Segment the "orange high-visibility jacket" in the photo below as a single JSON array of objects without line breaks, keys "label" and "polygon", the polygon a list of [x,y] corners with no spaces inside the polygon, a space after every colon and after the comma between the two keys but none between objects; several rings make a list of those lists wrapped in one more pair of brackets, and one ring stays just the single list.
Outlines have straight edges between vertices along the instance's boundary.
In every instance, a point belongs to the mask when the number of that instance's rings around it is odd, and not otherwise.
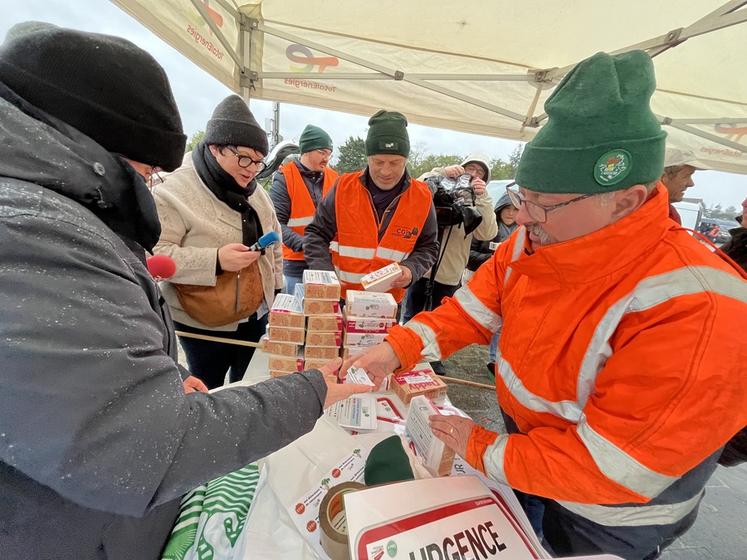
[{"label": "orange high-visibility jacket", "polygon": [[[337,183],[335,194],[335,207],[337,232],[330,246],[333,263],[342,287],[342,298],[348,289],[361,290],[361,277],[393,262],[401,262],[407,258],[413,249],[427,219],[432,202],[431,194],[425,183],[412,179],[407,189],[398,197],[394,199],[384,213],[384,222],[392,207],[397,206],[380,240],[379,239],[383,223],[379,222],[370,194],[362,182],[360,171],[341,175]],[[389,290],[397,302],[401,301],[405,293],[403,288]]]},{"label": "orange high-visibility jacket", "polygon": [[[281,171],[284,176],[287,190],[291,205],[289,217],[287,225],[290,229],[303,236],[307,225],[312,221],[316,208],[306,185],[297,166],[292,162],[282,166]],[[326,166],[323,171],[322,196],[326,196],[338,177],[338,173]],[[304,261],[304,255],[302,251],[296,251],[283,244],[283,260]]]},{"label": "orange high-visibility jacket", "polygon": [[[525,492],[554,499],[574,513],[601,525],[637,527],[678,522],[698,505],[707,476],[674,497],[699,465],[704,464],[747,422],[747,282],[727,263],[667,217],[667,195],[661,183],[652,197],[631,215],[590,235],[528,251],[525,228],[520,227],[476,273],[470,282],[433,312],[419,314],[404,327],[394,326],[387,339],[406,369],[422,359],[439,360],[472,343],[487,344],[494,332],[501,331],[496,370],[496,392],[501,407],[517,423],[520,434],[496,434],[478,427],[470,435],[466,460],[492,477]],[[670,487],[663,510],[661,494]],[[602,504],[627,504],[633,507],[606,507]]]}]

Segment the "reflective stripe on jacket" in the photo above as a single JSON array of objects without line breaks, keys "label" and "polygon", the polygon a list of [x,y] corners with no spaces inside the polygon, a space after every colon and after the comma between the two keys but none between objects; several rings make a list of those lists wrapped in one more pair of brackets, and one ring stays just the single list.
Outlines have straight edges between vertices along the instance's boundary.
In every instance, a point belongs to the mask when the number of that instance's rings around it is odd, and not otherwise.
[{"label": "reflective stripe on jacket", "polygon": [[519,228],[476,273],[470,282],[437,310],[417,315],[406,327],[393,327],[387,339],[406,368],[421,360],[438,360],[471,343],[488,344],[492,334],[501,328],[500,352],[496,365],[496,391],[502,408],[513,418],[522,433],[498,435],[476,427],[469,440],[467,460],[491,476],[525,492],[553,499],[572,512],[605,527],[647,527],[677,523],[697,507],[717,452],[747,421],[747,345],[747,282],[732,267],[667,218],[667,194],[661,184],[653,196],[637,211],[613,224],[583,237],[527,251],[525,227]]},{"label": "reflective stripe on jacket", "polygon": [[[343,287],[343,298],[347,289],[362,290],[360,282],[363,276],[388,264],[405,260],[413,249],[429,214],[432,202],[430,192],[424,183],[412,179],[408,188],[389,205],[396,205],[393,215],[380,239],[380,223],[376,214],[370,194],[361,181],[361,172],[344,174],[338,180],[335,195],[335,209],[337,225],[337,233],[330,246],[334,267]],[[397,302],[402,300],[405,290],[399,288],[390,290]]]},{"label": "reflective stripe on jacket", "polygon": [[[312,221],[316,208],[306,185],[297,166],[292,162],[282,166],[280,170],[285,178],[286,186],[291,205],[287,226],[299,235],[303,236],[307,225]],[[322,197],[326,196],[339,175],[327,166],[323,171]],[[283,244],[283,260],[304,261],[304,255],[302,251],[296,251]]]}]

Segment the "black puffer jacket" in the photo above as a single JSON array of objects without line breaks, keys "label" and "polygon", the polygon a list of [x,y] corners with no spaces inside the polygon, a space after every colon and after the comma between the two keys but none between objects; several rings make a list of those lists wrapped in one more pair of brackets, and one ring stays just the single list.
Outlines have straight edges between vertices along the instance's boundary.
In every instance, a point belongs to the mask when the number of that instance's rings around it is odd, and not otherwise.
[{"label": "black puffer jacket", "polygon": [[500,243],[509,237],[518,226],[515,222],[512,226],[508,226],[501,221],[500,214],[503,209],[511,204],[510,199],[506,193],[496,202],[495,209],[496,220],[498,225],[498,233],[494,239],[486,241],[473,240],[471,245],[469,258],[467,268],[474,272],[494,254],[494,249],[490,248],[491,243]]},{"label": "black puffer jacket", "polygon": [[249,388],[228,389],[214,394],[184,394],[181,382],[186,372],[175,363],[175,336],[159,293],[143,263],[144,250],[133,239],[144,240],[135,225],[147,226],[143,216],[155,211],[144,183],[127,165],[86,136],[26,104],[0,83],[0,402],[0,556],[4,560],[46,558],[59,560],[156,559],[170,531],[183,494],[201,483],[238,468],[285,445],[310,430],[321,413],[327,389],[319,372],[284,377]]}]

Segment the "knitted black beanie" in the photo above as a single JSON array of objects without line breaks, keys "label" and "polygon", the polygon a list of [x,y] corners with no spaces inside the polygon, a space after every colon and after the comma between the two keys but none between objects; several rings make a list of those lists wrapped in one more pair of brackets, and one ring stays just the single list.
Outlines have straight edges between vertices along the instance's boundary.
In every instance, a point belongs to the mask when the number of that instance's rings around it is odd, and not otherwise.
[{"label": "knitted black beanie", "polygon": [[62,28],[40,22],[25,22],[12,27],[0,49],[0,80],[25,100],[79,130],[99,143],[108,151],[121,154],[127,158],[171,171],[181,164],[186,140],[178,110],[165,71],[150,54],[123,38]]},{"label": "knitted black beanie", "polygon": [[207,124],[204,138],[204,142],[208,144],[242,146],[254,149],[264,155],[268,154],[269,147],[266,133],[258,124],[246,103],[240,96],[234,94],[229,96],[218,104]]}]

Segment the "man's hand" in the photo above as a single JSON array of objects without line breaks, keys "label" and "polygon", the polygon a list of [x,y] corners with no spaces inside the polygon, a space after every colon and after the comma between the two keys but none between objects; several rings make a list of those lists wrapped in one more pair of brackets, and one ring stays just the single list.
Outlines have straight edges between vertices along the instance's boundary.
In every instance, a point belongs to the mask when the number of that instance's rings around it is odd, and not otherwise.
[{"label": "man's hand", "polygon": [[460,165],[451,165],[443,168],[443,173],[446,177],[455,178],[465,173],[464,168]]},{"label": "man's hand", "polygon": [[185,394],[189,394],[195,392],[202,392],[207,393],[208,389],[206,385],[199,379],[192,375],[183,380],[183,386]]},{"label": "man's hand", "polygon": [[342,384],[338,383],[338,374],[342,361],[339,357],[327,363],[320,369],[327,385],[327,393],[324,405],[325,409],[337,402],[345,399],[354,394],[360,393],[371,392],[374,388],[368,385]]},{"label": "man's hand", "polygon": [[221,269],[230,272],[240,271],[258,260],[261,255],[259,251],[249,251],[249,248],[240,243],[232,243],[221,247],[218,251],[218,257]]},{"label": "man's hand", "polygon": [[411,284],[412,280],[412,273],[408,267],[400,264],[399,267],[402,273],[392,284],[392,288],[403,288],[407,287]]},{"label": "man's hand", "polygon": [[446,444],[450,448],[463,458],[466,456],[467,444],[473,428],[476,424],[470,419],[459,416],[451,415],[447,416],[443,415],[434,415],[429,417],[431,429],[435,436]]},{"label": "man's hand", "polygon": [[351,366],[359,367],[365,370],[374,384],[374,388],[379,388],[387,376],[400,367],[400,361],[393,349],[388,343],[385,342],[373,347],[361,355],[348,359],[343,366],[343,371],[347,372]]},{"label": "man's hand", "polygon": [[487,192],[486,185],[485,181],[479,178],[473,178],[471,182],[472,187],[476,196],[482,196]]}]

